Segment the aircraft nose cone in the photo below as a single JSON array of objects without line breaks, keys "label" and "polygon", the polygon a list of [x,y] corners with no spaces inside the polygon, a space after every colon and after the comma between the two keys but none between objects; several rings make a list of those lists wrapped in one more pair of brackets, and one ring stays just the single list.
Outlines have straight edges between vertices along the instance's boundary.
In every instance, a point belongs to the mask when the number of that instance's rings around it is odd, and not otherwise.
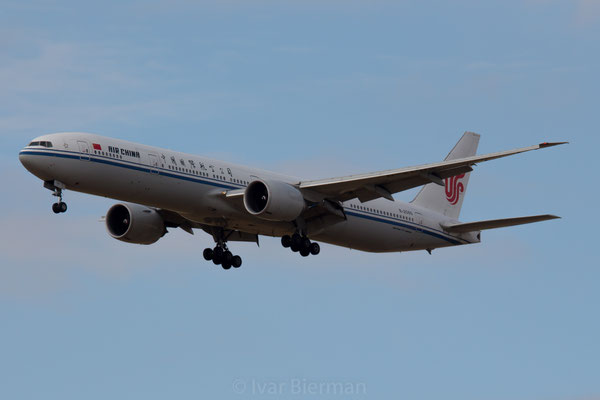
[{"label": "aircraft nose cone", "polygon": [[24,167],[31,173],[41,179],[47,180],[50,173],[52,169],[52,164],[48,164],[47,160],[44,160],[44,157],[40,157],[39,155],[31,154],[25,149],[19,153],[19,160]]},{"label": "aircraft nose cone", "polygon": [[26,154],[24,151],[21,151],[19,155],[19,160],[24,167],[29,170],[34,167],[34,162],[31,155]]}]

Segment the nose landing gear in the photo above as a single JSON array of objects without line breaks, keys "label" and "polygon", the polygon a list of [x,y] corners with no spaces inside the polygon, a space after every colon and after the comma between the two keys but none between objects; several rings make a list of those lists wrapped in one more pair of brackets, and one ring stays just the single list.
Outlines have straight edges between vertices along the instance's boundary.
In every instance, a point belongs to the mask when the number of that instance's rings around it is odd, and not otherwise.
[{"label": "nose landing gear", "polygon": [[299,252],[301,256],[306,257],[309,255],[316,255],[320,253],[320,248],[319,244],[315,242],[311,242],[307,236],[302,236],[298,233],[295,233],[291,236],[287,235],[283,236],[281,240],[282,246],[286,248],[290,248],[294,252]]},{"label": "nose landing gear", "polygon": [[68,207],[66,203],[62,199],[62,191],[66,186],[60,182],[55,180],[56,181],[50,181],[44,182],[44,187],[48,189],[53,191],[53,196],[57,197],[58,201],[52,205],[52,210],[55,214],[62,213],[66,212]]},{"label": "nose landing gear", "polygon": [[52,210],[55,214],[67,212],[67,204],[61,201],[58,202],[53,204],[52,206]]}]

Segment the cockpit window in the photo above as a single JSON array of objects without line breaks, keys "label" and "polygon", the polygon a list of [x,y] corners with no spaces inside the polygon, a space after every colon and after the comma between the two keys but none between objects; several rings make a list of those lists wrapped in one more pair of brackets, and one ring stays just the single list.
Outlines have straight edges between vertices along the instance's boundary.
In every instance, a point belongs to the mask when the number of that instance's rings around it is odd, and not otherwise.
[{"label": "cockpit window", "polygon": [[40,146],[49,148],[53,147],[52,142],[48,141],[34,141],[30,143],[29,146]]}]

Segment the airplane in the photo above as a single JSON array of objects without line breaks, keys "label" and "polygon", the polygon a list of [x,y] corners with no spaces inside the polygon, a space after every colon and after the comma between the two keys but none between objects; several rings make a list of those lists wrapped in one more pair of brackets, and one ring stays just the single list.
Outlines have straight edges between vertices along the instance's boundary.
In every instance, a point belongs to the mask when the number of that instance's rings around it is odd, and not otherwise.
[{"label": "airplane", "polygon": [[[239,268],[243,259],[229,250],[227,243],[239,241],[259,243],[259,235],[281,237],[281,244],[304,257],[320,254],[320,242],[368,252],[396,252],[425,250],[431,254],[433,249],[480,242],[482,230],[525,224],[559,218],[549,214],[471,222],[458,221],[472,167],[479,163],[530,151],[561,145],[568,142],[543,143],[532,146],[476,156],[480,135],[466,131],[444,161],[410,167],[327,179],[307,180],[189,154],[88,133],[68,132],[38,136],[19,152],[19,160],[27,170],[43,181],[43,186],[52,191],[57,200],[52,206],[53,213],[66,213],[67,205],[63,200],[63,191],[70,190],[115,199],[121,202],[111,206],[104,217],[108,235],[125,242],[147,245],[155,243],[168,232],[167,228],[180,228],[191,234],[198,228],[213,236],[215,247],[203,250],[203,257],[224,269]],[[397,201],[392,194],[423,186],[411,203]]]}]

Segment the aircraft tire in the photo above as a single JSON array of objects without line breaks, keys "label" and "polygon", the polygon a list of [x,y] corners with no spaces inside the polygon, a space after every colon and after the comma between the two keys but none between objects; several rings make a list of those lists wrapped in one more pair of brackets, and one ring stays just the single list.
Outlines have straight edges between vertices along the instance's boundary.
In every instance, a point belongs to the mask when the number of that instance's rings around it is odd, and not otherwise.
[{"label": "aircraft tire", "polygon": [[294,245],[299,248],[301,244],[302,240],[302,238],[298,233],[294,233],[291,238],[292,239],[291,243],[292,247]]},{"label": "aircraft tire", "polygon": [[242,258],[238,255],[234,255],[232,259],[232,266],[235,268],[239,268],[242,264]]},{"label": "aircraft tire", "polygon": [[217,258],[220,259],[223,257],[224,251],[222,247],[218,246],[214,248],[213,253],[213,258]]},{"label": "aircraft tire", "polygon": [[223,263],[226,263],[230,265],[232,264],[233,255],[230,251],[226,251],[223,253],[222,260],[223,258]]},{"label": "aircraft tire", "polygon": [[214,253],[212,249],[210,248],[205,248],[203,252],[203,256],[206,261],[211,261],[213,258],[213,253]]},{"label": "aircraft tire", "polygon": [[310,251],[311,242],[309,238],[307,237],[303,237],[301,240],[301,247],[300,245],[301,250],[308,250]]},{"label": "aircraft tire", "polygon": [[318,255],[320,252],[320,246],[318,243],[312,242],[310,246],[310,253],[313,255]]}]

